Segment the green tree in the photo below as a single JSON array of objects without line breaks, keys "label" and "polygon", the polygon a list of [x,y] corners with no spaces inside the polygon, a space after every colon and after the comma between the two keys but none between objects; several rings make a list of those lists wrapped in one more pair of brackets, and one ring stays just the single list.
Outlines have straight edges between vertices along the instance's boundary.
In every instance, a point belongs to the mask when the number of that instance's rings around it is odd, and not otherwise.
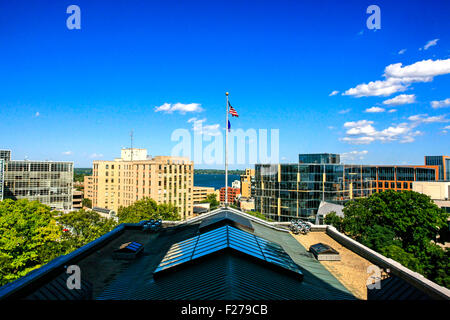
[{"label": "green tree", "polygon": [[92,200],[87,198],[83,198],[82,203],[83,207],[92,208]]},{"label": "green tree", "polygon": [[338,231],[342,231],[343,218],[338,216],[337,216],[336,212],[332,211],[325,216],[324,222],[325,224],[334,226]]},{"label": "green tree", "polygon": [[443,285],[449,286],[448,253],[434,243],[443,228],[448,228],[448,213],[436,206],[428,196],[412,191],[397,192],[391,190],[374,194],[367,198],[356,199],[347,203],[344,208],[344,218],[342,222],[342,228],[344,232],[356,240],[422,274],[431,280]]},{"label": "green tree", "polygon": [[82,209],[82,210],[75,211],[62,215],[57,218],[59,223],[66,229],[69,229],[64,232],[64,236],[63,238],[69,250],[73,250],[82,246],[98,238],[115,228],[117,224],[114,220],[102,217],[96,211],[86,211]]},{"label": "green tree", "polygon": [[0,202],[0,286],[23,276],[53,259],[67,252],[67,248],[62,240],[62,228],[57,223],[49,207],[41,204],[35,200],[31,202],[25,199],[16,201],[8,199]]},{"label": "green tree", "polygon": [[400,263],[406,267],[417,272],[422,273],[424,272],[423,268],[423,264],[418,260],[420,259],[415,258],[413,254],[407,252],[399,246],[392,244],[382,248],[378,251],[385,256],[394,260]]},{"label": "green tree", "polygon": [[127,207],[121,206],[118,211],[118,217],[120,223],[137,223],[143,220],[155,219],[170,220],[179,220],[180,218],[177,208],[171,204],[164,204],[158,205],[153,199],[149,198],[144,198]]},{"label": "green tree", "polygon": [[213,210],[219,207],[220,203],[217,199],[217,195],[214,193],[210,193],[212,194],[207,195],[206,199],[200,202],[203,203],[210,203],[210,210]]}]

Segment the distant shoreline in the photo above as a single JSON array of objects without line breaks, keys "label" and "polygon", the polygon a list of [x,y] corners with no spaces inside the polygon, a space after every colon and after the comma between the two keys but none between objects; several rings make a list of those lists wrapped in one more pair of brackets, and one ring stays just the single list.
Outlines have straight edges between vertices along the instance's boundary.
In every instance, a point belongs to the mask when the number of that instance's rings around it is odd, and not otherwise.
[{"label": "distant shoreline", "polygon": [[[225,174],[225,170],[215,169],[194,169],[194,174]],[[228,170],[228,174],[231,175],[241,175],[245,174],[245,171],[243,170]]]}]

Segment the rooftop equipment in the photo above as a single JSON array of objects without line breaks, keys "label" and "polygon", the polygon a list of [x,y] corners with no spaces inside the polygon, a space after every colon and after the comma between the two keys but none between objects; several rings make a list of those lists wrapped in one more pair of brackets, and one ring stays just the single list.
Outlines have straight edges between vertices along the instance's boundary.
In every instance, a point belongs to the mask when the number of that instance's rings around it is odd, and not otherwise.
[{"label": "rooftop equipment", "polygon": [[339,252],[329,246],[329,245],[321,243],[311,245],[309,251],[314,254],[314,256],[318,259],[316,260],[325,261],[340,261],[341,259]]},{"label": "rooftop equipment", "polygon": [[113,252],[113,258],[116,259],[130,260],[135,259],[137,255],[141,253],[144,247],[143,244],[137,242],[131,241],[133,242],[128,242],[123,244],[117,249]]}]

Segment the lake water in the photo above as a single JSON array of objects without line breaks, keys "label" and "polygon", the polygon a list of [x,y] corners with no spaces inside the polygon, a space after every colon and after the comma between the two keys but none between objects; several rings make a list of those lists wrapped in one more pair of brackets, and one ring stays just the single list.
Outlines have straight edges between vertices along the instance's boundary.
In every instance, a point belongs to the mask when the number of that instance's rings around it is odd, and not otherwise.
[{"label": "lake water", "polygon": [[[194,186],[209,187],[214,187],[215,189],[219,189],[225,186],[225,175],[223,174],[194,174]],[[236,180],[240,180],[240,175],[233,175],[229,174],[228,177],[228,186],[231,187],[233,181]]]}]

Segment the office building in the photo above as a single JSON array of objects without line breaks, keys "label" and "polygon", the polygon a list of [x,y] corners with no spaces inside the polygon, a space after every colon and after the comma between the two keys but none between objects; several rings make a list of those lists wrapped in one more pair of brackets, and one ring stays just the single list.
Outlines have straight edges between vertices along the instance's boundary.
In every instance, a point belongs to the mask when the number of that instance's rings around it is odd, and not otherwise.
[{"label": "office building", "polygon": [[72,206],[73,210],[77,210],[82,209],[83,205],[82,204],[83,196],[83,192],[74,189],[73,192],[73,204]]},{"label": "office building", "polygon": [[83,183],[84,189],[84,198],[90,199],[92,202],[93,196],[93,176],[84,176],[84,185]]},{"label": "office building", "polygon": [[108,209],[112,209],[117,212],[121,206],[126,207],[145,197],[153,198],[158,204],[169,203],[176,207],[182,219],[190,218],[193,213],[193,162],[187,158],[181,157],[159,156],[153,158],[147,155],[147,149],[122,149],[120,158],[109,161],[93,160],[92,191],[92,206]]},{"label": "office building", "polygon": [[73,162],[40,161],[20,160],[11,160],[11,155],[10,151],[0,153],[7,159],[4,165],[4,176],[3,197],[15,200],[20,199],[27,199],[31,201],[35,200],[56,210],[68,211],[72,210],[73,167]]},{"label": "office building", "polygon": [[439,168],[439,175],[438,180],[441,181],[450,181],[450,156],[425,156],[425,165],[436,166],[440,167]]},{"label": "office building", "polygon": [[0,158],[0,201],[4,200],[3,199],[3,195],[4,181],[4,160]]},{"label": "office building", "polygon": [[271,219],[279,221],[288,221],[294,218],[302,218],[315,222],[318,209],[321,201],[325,201],[342,205],[349,200],[360,197],[366,197],[376,192],[387,190],[412,190],[412,182],[417,181],[430,181],[437,180],[439,166],[427,166],[421,165],[417,166],[359,165],[339,164],[339,155],[325,154],[314,154],[312,155],[299,155],[300,161],[311,161],[311,163],[285,164],[278,164],[274,165],[260,164],[255,164],[255,210],[259,211]]},{"label": "office building", "polygon": [[240,180],[234,180],[232,183],[232,188],[236,188],[240,189],[241,187],[241,185]]},{"label": "office building", "polygon": [[[228,194],[227,192],[228,198],[228,203],[230,204],[235,202],[236,198],[236,197],[240,195],[240,190],[241,189],[237,188],[228,187]],[[220,201],[222,204],[225,203],[225,199],[226,193],[225,187],[222,187],[220,190]]]},{"label": "office building", "polygon": [[3,159],[5,163],[6,162],[7,162],[11,160],[11,151],[9,150],[0,150],[0,159]]},{"label": "office building", "polygon": [[338,154],[323,153],[319,154],[299,154],[299,163],[314,164],[339,164],[340,162],[340,155]]},{"label": "office building", "polygon": [[242,197],[246,198],[250,198],[252,195],[252,185],[254,182],[255,170],[253,169],[245,169],[245,174],[241,175],[241,191]]},{"label": "office building", "polygon": [[212,187],[205,187],[193,186],[193,202],[194,204],[198,204],[207,199],[207,196],[210,194],[215,194],[215,189]]}]

